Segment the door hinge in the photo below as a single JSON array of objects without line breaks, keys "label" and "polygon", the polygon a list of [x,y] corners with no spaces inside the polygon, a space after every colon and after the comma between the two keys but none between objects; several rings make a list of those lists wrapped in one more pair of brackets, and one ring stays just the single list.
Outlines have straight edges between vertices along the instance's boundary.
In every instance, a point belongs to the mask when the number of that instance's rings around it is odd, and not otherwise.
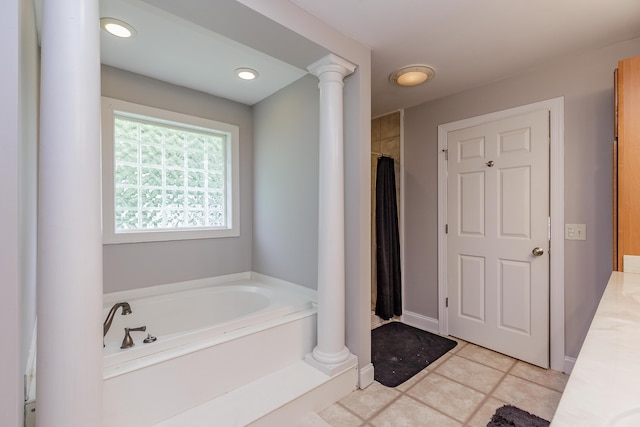
[{"label": "door hinge", "polygon": [[448,234],[448,224],[445,224],[445,234]]},{"label": "door hinge", "polygon": [[448,160],[448,149],[443,149],[441,150],[445,155],[445,160]]},{"label": "door hinge", "polygon": [[548,254],[551,255],[551,219],[552,218],[548,217]]},{"label": "door hinge", "polygon": [[448,308],[449,304],[448,297],[446,297],[445,300],[445,307]]}]

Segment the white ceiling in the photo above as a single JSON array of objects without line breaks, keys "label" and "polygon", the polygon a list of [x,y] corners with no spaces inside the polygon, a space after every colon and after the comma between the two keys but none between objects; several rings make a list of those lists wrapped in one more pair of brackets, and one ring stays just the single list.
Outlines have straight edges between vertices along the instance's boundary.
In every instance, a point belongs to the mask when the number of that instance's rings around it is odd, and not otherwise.
[{"label": "white ceiling", "polygon": [[[145,3],[119,0],[101,1],[101,16],[118,18],[132,25],[138,33],[132,39],[121,39],[101,30],[101,61],[105,64],[179,85],[184,85],[203,92],[216,92],[217,95],[250,105],[305,74],[303,70],[298,69],[208,30]],[[234,70],[240,67],[248,67],[258,70],[262,77],[254,81],[242,81],[235,76]],[[187,74],[190,81],[185,83]]]},{"label": "white ceiling", "polygon": [[[640,0],[289,0],[338,30],[372,49],[372,112],[374,116],[412,106],[517,74],[558,58],[640,36]],[[307,66],[328,53],[325,49],[281,26],[234,0],[100,0],[101,15],[124,20],[138,29],[133,39],[122,40],[101,32],[101,59],[105,64],[251,105],[305,75]],[[422,62],[436,69],[435,79],[414,88],[403,88],[390,85],[387,76],[398,67]],[[260,78],[249,82],[238,80],[233,71],[239,67],[250,67],[259,70]],[[43,0],[35,0],[39,23]]]},{"label": "white ceiling", "polygon": [[[136,29],[136,35],[129,39],[121,39],[101,30],[101,63],[219,96],[245,104],[252,105],[303,76],[306,71],[225,36],[216,31],[216,21],[233,19],[233,13],[251,13],[248,9],[231,1],[216,1],[214,9],[211,2],[191,0],[186,8],[184,3],[155,1],[151,4],[137,0],[101,0],[100,5],[100,16],[116,18],[126,22]],[[248,67],[259,71],[259,77],[252,81],[239,80],[234,71],[241,67]]]},{"label": "white ceiling", "polygon": [[[415,105],[524,72],[541,64],[563,57],[640,36],[640,0],[335,0],[289,0],[344,34],[372,48],[372,112],[374,116]],[[433,80],[414,88],[392,87],[388,82],[388,75],[397,68],[416,63],[428,64],[437,71]]]},{"label": "white ceiling", "polygon": [[[327,54],[326,50],[263,16],[234,0],[191,0],[180,2],[173,0],[99,0],[100,16],[119,19],[133,26],[137,32],[133,38],[123,39],[110,35],[105,30],[100,31],[101,63],[171,83],[236,101],[248,105],[252,105],[295,81],[306,74],[305,66]],[[252,81],[243,81],[236,77],[235,68],[248,67],[259,71],[259,78]],[[39,38],[41,33],[43,5],[46,0],[34,0]]]}]

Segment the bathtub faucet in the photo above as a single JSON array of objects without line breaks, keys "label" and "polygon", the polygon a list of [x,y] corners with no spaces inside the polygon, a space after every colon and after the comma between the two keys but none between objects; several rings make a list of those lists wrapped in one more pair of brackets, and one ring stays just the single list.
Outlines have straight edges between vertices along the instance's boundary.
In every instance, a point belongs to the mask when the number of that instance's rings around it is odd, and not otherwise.
[{"label": "bathtub faucet", "polygon": [[113,319],[118,308],[122,307],[122,315],[127,315],[132,313],[129,303],[125,302],[120,302],[113,305],[108,314],[103,324],[103,348],[104,346],[104,338],[109,330],[111,326]]}]

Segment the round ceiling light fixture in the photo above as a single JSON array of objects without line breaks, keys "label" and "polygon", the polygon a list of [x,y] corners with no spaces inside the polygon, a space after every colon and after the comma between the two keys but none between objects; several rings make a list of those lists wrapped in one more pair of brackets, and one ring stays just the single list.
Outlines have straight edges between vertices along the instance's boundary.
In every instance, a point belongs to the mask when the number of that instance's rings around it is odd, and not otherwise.
[{"label": "round ceiling light fixture", "polygon": [[390,82],[395,85],[409,87],[421,84],[433,78],[435,74],[435,70],[429,66],[423,65],[409,65],[399,69],[390,74],[389,79]]},{"label": "round ceiling light fixture", "polygon": [[244,67],[242,68],[237,68],[235,71],[236,75],[241,79],[246,80],[252,80],[257,78],[259,74],[256,70],[249,68]]},{"label": "round ceiling light fixture", "polygon": [[130,38],[136,34],[136,30],[132,26],[125,22],[114,18],[104,17],[100,19],[100,24],[103,29],[109,33],[115,36],[122,38]]}]

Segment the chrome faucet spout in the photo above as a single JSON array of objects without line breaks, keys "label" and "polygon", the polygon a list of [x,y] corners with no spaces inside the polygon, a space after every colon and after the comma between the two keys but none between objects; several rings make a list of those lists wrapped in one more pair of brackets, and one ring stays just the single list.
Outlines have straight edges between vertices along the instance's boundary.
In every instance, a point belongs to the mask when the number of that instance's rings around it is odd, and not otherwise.
[{"label": "chrome faucet spout", "polygon": [[[120,302],[113,305],[108,314],[103,324],[103,339],[109,330],[113,321],[115,315],[118,308],[122,308],[122,315],[127,315],[132,313],[131,307],[130,307],[129,303],[125,302]],[[104,347],[104,341],[103,344]]]}]

